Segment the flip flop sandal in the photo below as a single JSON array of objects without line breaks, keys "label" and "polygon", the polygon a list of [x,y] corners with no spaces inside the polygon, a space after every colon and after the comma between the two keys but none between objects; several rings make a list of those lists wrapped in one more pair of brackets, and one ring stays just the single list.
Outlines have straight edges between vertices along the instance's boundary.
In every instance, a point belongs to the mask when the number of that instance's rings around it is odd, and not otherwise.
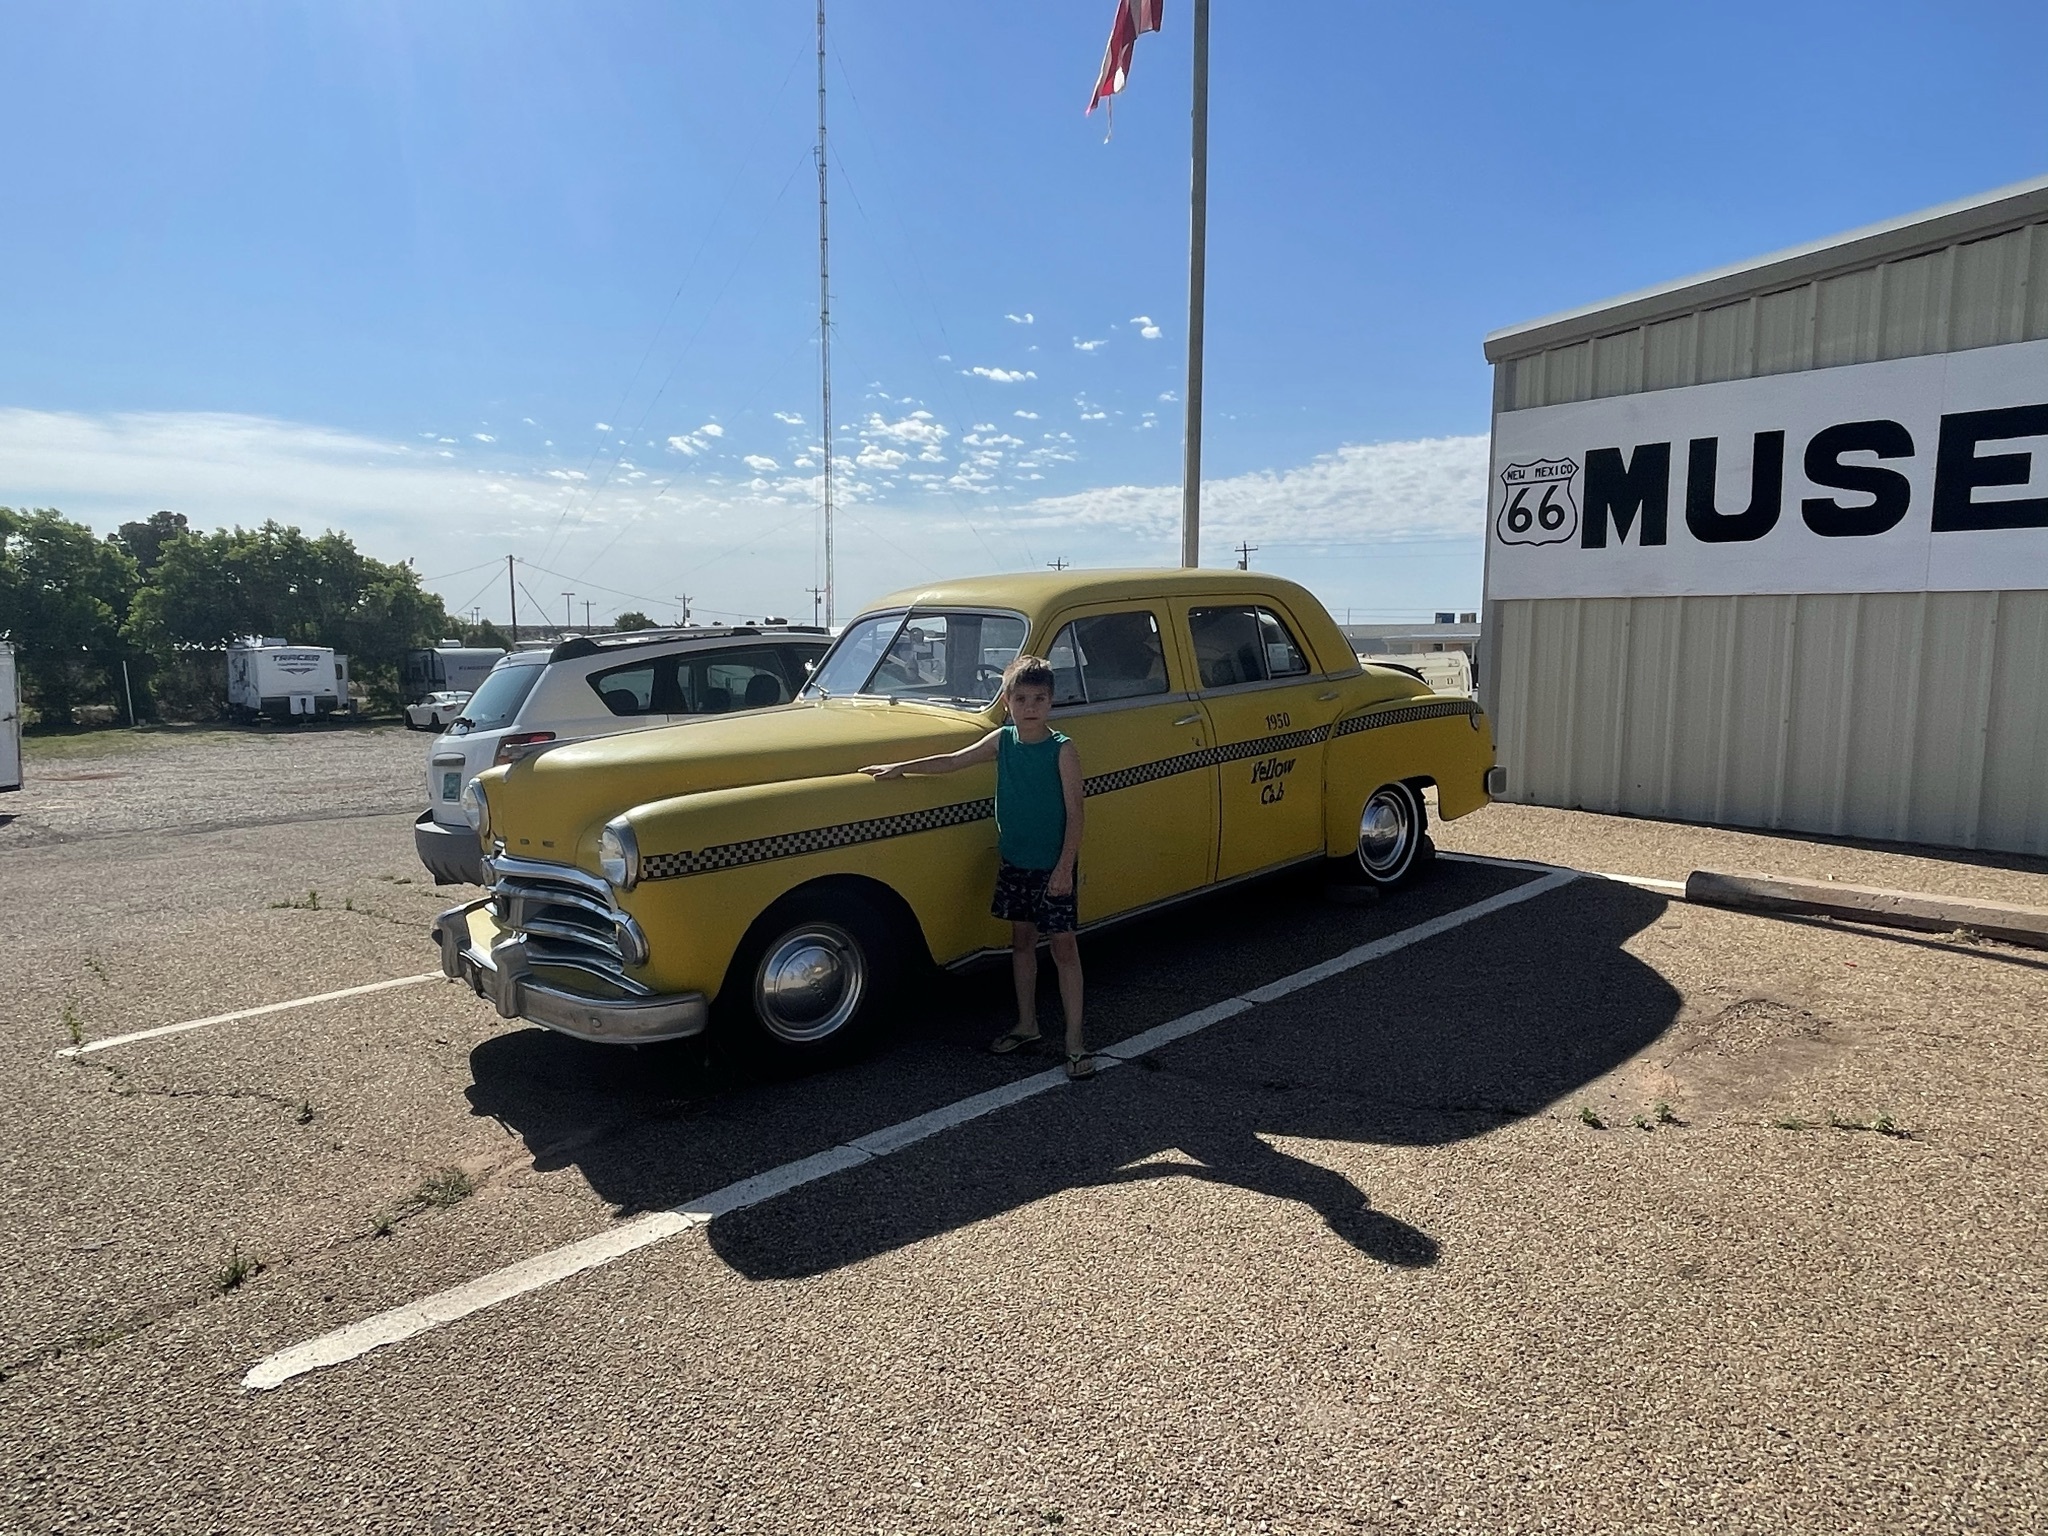
[{"label": "flip flop sandal", "polygon": [[1026,1033],[1013,1029],[992,1042],[988,1049],[994,1054],[1008,1054],[1025,1047],[1037,1044],[1043,1037],[1041,1033],[1036,1032]]},{"label": "flip flop sandal", "polygon": [[1070,1081],[1082,1081],[1096,1077],[1097,1070],[1090,1055],[1083,1053],[1068,1053],[1066,1060],[1066,1073]]}]

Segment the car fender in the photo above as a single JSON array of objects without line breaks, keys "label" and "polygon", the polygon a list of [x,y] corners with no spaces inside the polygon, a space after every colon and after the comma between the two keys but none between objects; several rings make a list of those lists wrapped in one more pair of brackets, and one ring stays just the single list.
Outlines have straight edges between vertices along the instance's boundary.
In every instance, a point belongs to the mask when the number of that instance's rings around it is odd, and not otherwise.
[{"label": "car fender", "polygon": [[[987,914],[996,865],[992,766],[948,775],[881,781],[856,773],[706,791],[644,804],[626,813],[641,854],[641,879],[617,900],[647,936],[650,957],[640,979],[662,991],[696,990],[715,997],[734,953],[759,915],[787,894],[827,877],[852,876],[885,887],[907,909],[932,960],[944,964],[1007,942],[1008,929]],[[597,828],[577,861],[595,871]]]},{"label": "car fender", "polygon": [[1356,844],[1359,811],[1374,788],[1396,781],[1437,786],[1439,819],[1454,819],[1489,803],[1483,780],[1495,757],[1491,725],[1476,701],[1461,696],[1436,694],[1425,688],[1383,697],[1344,710],[1333,723],[1325,757],[1325,850],[1334,857],[1348,854]]}]

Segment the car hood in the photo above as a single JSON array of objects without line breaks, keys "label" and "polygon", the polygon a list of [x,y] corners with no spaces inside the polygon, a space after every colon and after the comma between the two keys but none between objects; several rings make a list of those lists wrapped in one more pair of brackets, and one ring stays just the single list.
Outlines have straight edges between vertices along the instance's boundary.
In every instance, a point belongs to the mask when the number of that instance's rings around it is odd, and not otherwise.
[{"label": "car hood", "polygon": [[855,699],[808,702],[552,747],[516,763],[491,790],[491,835],[519,857],[574,863],[605,821],[648,802],[704,791],[852,773],[867,765],[957,750],[981,738],[992,726],[984,715],[930,707]]}]

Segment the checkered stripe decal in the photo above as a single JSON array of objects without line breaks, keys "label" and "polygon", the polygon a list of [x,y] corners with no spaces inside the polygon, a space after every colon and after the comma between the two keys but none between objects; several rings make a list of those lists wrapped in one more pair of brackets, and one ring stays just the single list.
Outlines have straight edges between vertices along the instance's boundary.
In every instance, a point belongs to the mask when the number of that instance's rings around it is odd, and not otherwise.
[{"label": "checkered stripe decal", "polygon": [[643,862],[643,877],[649,879],[667,879],[811,853],[949,827],[994,817],[994,799],[984,799],[701,849],[648,856]]},{"label": "checkered stripe decal", "polygon": [[[650,855],[643,860],[643,879],[662,880],[818,852],[994,818],[992,798],[694,850]],[[1339,736],[1427,719],[1477,714],[1479,706],[1471,700],[1436,700],[1352,716],[1335,725],[1310,728],[1194,751],[1085,778],[1084,795],[1096,796],[1240,760],[1300,749]]]},{"label": "checkered stripe decal", "polygon": [[1434,701],[1352,716],[1337,724],[1332,733],[1338,737],[1377,728],[1448,716],[1472,716],[1480,712],[1477,702],[1467,699]]}]

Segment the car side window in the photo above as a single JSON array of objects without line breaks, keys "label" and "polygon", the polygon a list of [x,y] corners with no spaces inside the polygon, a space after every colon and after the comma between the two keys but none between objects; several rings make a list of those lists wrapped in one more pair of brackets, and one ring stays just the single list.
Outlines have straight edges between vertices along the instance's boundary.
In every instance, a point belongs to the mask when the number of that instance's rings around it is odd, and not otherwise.
[{"label": "car side window", "polygon": [[1056,674],[1054,705],[1108,702],[1165,693],[1169,687],[1161,628],[1155,615],[1146,609],[1084,618],[1072,622],[1061,630],[1048,657]]},{"label": "car side window", "polygon": [[1222,688],[1266,680],[1265,642],[1258,610],[1248,606],[1234,607],[1198,607],[1190,610],[1189,624],[1201,687]]},{"label": "car side window", "polygon": [[701,682],[696,694],[700,712],[711,713],[762,708],[786,702],[790,696],[786,678],[772,650],[760,649],[722,652],[705,658],[701,664]]},{"label": "car side window", "polygon": [[1267,676],[1274,678],[1306,675],[1309,669],[1305,656],[1282,619],[1271,610],[1262,607],[1257,610]]},{"label": "car side window", "polygon": [[631,717],[656,713],[657,662],[651,659],[592,674],[587,681],[607,710],[614,716]]}]

